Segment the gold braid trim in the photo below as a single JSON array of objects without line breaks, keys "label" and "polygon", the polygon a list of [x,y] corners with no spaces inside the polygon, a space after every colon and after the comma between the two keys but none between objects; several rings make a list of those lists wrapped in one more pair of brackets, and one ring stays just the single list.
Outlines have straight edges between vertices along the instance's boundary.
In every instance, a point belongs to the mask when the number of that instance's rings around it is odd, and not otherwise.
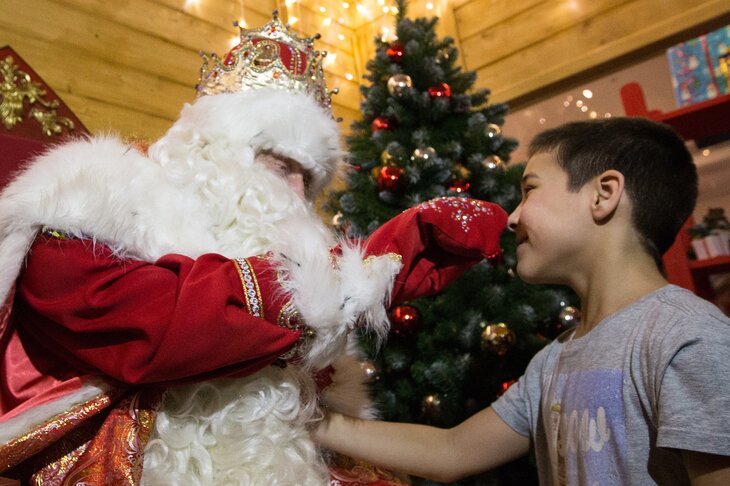
[{"label": "gold braid trim", "polygon": [[258,282],[255,274],[247,259],[241,258],[235,258],[233,262],[236,268],[242,284],[244,297],[248,311],[252,315],[260,318],[264,318],[263,306],[263,302]]}]

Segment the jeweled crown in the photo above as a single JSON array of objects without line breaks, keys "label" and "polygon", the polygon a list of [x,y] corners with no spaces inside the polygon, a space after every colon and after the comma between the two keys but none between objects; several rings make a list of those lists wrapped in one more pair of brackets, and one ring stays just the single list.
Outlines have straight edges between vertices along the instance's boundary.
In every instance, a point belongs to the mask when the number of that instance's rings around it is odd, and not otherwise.
[{"label": "jeweled crown", "polygon": [[208,54],[201,52],[204,62],[200,72],[200,78],[197,87],[198,96],[237,92],[263,88],[275,88],[293,92],[301,92],[311,96],[329,112],[331,107],[331,92],[327,90],[322,62],[326,55],[325,51],[316,51],[313,45],[319,34],[306,38],[300,38],[279,20],[277,11],[273,11],[273,20],[258,29],[246,29],[239,25],[240,35],[240,43],[231,49],[222,60],[214,53]]}]

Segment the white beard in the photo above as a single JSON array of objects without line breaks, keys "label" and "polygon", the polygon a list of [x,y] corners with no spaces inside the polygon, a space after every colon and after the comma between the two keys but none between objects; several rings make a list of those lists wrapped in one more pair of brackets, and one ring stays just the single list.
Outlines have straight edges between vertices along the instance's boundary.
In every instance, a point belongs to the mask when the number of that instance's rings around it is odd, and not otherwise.
[{"label": "white beard", "polygon": [[[306,427],[321,417],[311,372],[340,360],[358,360],[357,350],[347,337],[354,323],[363,316],[380,335],[388,330],[384,303],[400,265],[385,256],[365,263],[359,248],[345,245],[338,269],[332,266],[329,249],[338,242],[317,216],[280,179],[253,161],[253,151],[238,153],[236,159],[226,158],[175,165],[152,147],[148,158],[108,136],[66,144],[39,158],[4,191],[0,204],[0,267],[5,269],[0,279],[0,297],[5,297],[39,228],[44,225],[109,246],[120,256],[153,262],[160,256],[174,252],[193,257],[212,251],[230,258],[245,257],[271,251],[287,256],[279,262],[291,276],[285,285],[306,323],[317,330],[317,336],[305,353],[302,368],[268,368],[244,379],[223,379],[170,388],[158,415],[153,435],[144,453],[143,484],[201,484],[291,485],[328,484],[327,468]],[[326,391],[339,410],[352,415],[372,416],[363,373],[359,379],[338,380],[346,398],[337,394],[337,385]]]}]

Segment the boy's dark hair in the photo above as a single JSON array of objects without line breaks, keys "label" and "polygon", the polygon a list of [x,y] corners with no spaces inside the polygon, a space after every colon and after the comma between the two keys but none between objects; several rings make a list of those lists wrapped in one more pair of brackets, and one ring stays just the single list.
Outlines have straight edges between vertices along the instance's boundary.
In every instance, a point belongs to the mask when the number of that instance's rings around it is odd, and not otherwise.
[{"label": "boy's dark hair", "polygon": [[609,169],[616,169],[624,175],[626,191],[632,202],[632,223],[641,236],[645,249],[659,262],[663,253],[671,246],[682,225],[694,209],[698,193],[696,168],[692,158],[684,143],[669,126],[641,118],[617,118],[572,122],[538,134],[530,144],[529,155],[544,152],[553,152],[558,163],[568,175],[568,189],[576,192],[592,178]]}]

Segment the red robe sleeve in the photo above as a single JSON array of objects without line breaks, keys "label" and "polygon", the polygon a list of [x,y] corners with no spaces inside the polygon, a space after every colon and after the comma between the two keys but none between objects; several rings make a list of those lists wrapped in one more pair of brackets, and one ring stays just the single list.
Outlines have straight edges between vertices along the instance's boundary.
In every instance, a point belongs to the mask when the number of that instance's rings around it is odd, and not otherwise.
[{"label": "red robe sleeve", "polygon": [[297,343],[301,331],[276,324],[286,303],[278,290],[277,277],[272,264],[264,257],[231,260],[216,254],[207,254],[194,259],[179,255],[166,255],[153,264],[145,262],[118,258],[106,247],[85,240],[52,238],[41,234],[33,245],[25,269],[18,282],[15,307],[16,321],[26,335],[49,353],[85,372],[99,373],[125,383],[167,383],[211,378],[217,376],[240,376],[252,373],[273,362]]}]

